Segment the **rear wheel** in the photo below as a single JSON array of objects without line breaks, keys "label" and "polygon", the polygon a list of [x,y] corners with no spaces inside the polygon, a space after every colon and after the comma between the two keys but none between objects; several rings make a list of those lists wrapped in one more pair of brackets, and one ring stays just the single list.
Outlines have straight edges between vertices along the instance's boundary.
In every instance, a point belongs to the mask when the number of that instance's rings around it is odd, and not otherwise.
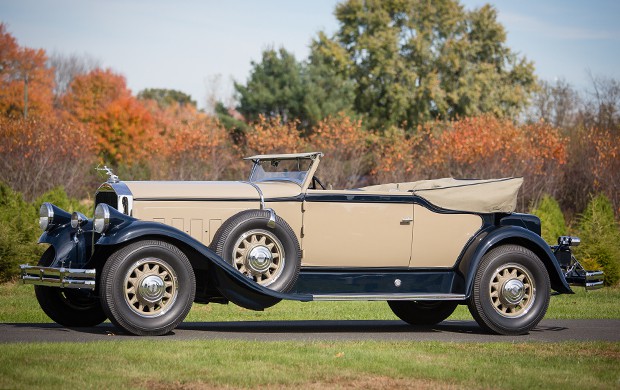
[{"label": "rear wheel", "polygon": [[[95,296],[91,290],[87,289],[65,289],[53,287],[34,285],[36,297],[43,311],[54,321],[66,327],[86,327],[95,326],[105,321],[107,318],[101,306],[99,298]],[[38,263],[39,266],[50,266],[54,258],[54,248],[50,246],[44,253]]]},{"label": "rear wheel", "polygon": [[453,301],[388,301],[388,304],[396,316],[402,320],[412,325],[418,325],[423,326],[434,325],[441,322],[450,316],[459,304]]},{"label": "rear wheel", "polygon": [[162,335],[170,332],[185,318],[191,308],[195,294],[195,274],[185,254],[176,247],[166,242],[150,240],[136,242],[114,253],[107,261],[102,271],[101,280],[101,297],[103,309],[115,325],[130,333],[137,335]]},{"label": "rear wheel", "polygon": [[550,299],[550,282],[546,268],[539,258],[529,249],[516,245],[504,245],[493,249],[484,256],[476,272],[472,293],[468,304],[469,310],[480,326],[494,333],[509,335],[515,335],[526,334],[537,325],[546,313]]}]

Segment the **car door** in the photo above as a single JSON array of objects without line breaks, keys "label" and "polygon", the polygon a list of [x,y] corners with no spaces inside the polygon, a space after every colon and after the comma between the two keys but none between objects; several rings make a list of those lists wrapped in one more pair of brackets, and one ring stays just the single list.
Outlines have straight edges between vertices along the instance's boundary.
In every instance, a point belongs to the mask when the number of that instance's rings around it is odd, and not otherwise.
[{"label": "car door", "polygon": [[375,267],[408,267],[411,256],[413,225],[413,206],[411,194],[365,194],[360,191],[344,190],[308,190],[302,204],[302,266],[362,268]]}]

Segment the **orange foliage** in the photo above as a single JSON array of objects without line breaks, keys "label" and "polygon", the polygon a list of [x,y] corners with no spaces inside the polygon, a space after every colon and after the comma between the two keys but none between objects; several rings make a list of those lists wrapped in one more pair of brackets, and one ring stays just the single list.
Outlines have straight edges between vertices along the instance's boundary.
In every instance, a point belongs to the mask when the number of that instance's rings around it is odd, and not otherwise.
[{"label": "orange foliage", "polygon": [[239,163],[240,159],[231,143],[227,130],[212,118],[203,115],[186,124],[179,124],[168,131],[165,136],[160,137],[151,149],[152,153],[159,157],[149,161],[151,170],[158,173],[159,178],[173,178],[177,180],[202,180],[207,179],[214,180],[221,179],[225,173],[230,174]]},{"label": "orange foliage", "polygon": [[88,123],[97,119],[101,113],[114,101],[119,99],[131,97],[131,92],[126,86],[126,81],[124,77],[115,73],[109,69],[103,70],[97,69],[87,74],[76,76],[74,80],[70,84],[68,93],[63,97],[63,105],[70,115],[80,121]]},{"label": "orange foliage", "polygon": [[69,91],[62,100],[66,111],[66,117],[75,119],[87,125],[96,143],[96,151],[106,162],[131,164],[147,156],[147,146],[155,137],[154,122],[150,112],[141,102],[131,95],[131,91],[127,88],[125,78],[108,70],[97,69],[87,74],[77,76],[70,85]]},{"label": "orange foliage", "polygon": [[370,173],[375,178],[375,182],[380,183],[407,181],[411,181],[421,177],[422,174],[419,168],[419,161],[424,160],[428,145],[428,141],[430,134],[430,130],[429,126],[419,126],[416,134],[412,135],[406,134],[404,130],[399,128],[390,128],[380,135],[375,135],[373,152],[374,166]]},{"label": "orange foliage", "polygon": [[607,130],[598,130],[594,129],[586,132],[586,139],[582,141],[593,146],[593,152],[589,159],[588,164],[593,176],[595,190],[605,193],[610,199],[614,205],[617,213],[620,214],[620,133]]},{"label": "orange foliage", "polygon": [[19,46],[13,36],[7,32],[4,24],[0,24],[0,114],[12,118],[23,118],[27,95],[27,108],[28,116],[42,117],[51,114],[53,109],[53,70],[46,67],[47,56],[41,48],[37,50]]},{"label": "orange foliage", "polygon": [[261,154],[276,153],[291,153],[300,152],[304,147],[304,143],[300,133],[297,129],[299,121],[290,121],[286,123],[282,123],[281,119],[278,117],[268,119],[261,115],[250,131],[247,132],[245,141],[246,151],[247,155],[257,153]]},{"label": "orange foliage", "polygon": [[153,138],[152,118],[147,110],[135,97],[129,96],[114,100],[91,122],[96,139],[99,153],[106,160],[131,164],[146,157],[148,144]]},{"label": "orange foliage", "polygon": [[317,174],[323,182],[336,188],[352,188],[360,185],[368,163],[366,156],[368,151],[367,138],[367,133],[362,127],[361,120],[353,120],[346,115],[342,114],[335,117],[329,117],[319,122],[313,132],[308,138],[308,149],[315,151],[322,151],[325,155]]},{"label": "orange foliage", "polygon": [[408,137],[400,131],[393,131],[381,140],[376,159],[376,166],[373,172],[378,181],[396,181],[425,179],[449,176],[460,178],[490,178],[516,176],[526,177],[523,194],[528,194],[522,200],[522,208],[526,207],[528,201],[536,199],[544,193],[554,195],[561,178],[561,168],[566,162],[566,140],[561,137],[558,130],[544,123],[517,126],[512,121],[499,119],[492,116],[482,116],[450,122],[434,122],[419,128],[414,136]]},{"label": "orange foliage", "polygon": [[91,169],[95,159],[94,151],[85,132],[80,124],[64,122],[54,119],[12,119],[0,117],[0,181],[6,182],[14,189],[23,193],[27,198],[31,199],[56,186],[64,186],[70,194],[84,194],[86,172]]},{"label": "orange foliage", "polygon": [[500,176],[542,175],[549,164],[563,165],[566,161],[565,143],[557,130],[542,122],[523,126],[516,126],[512,121],[498,119],[492,116],[482,117],[468,118],[450,123],[447,129],[436,135],[432,134],[430,138],[430,155],[425,164],[443,174],[462,176],[486,176],[491,175]]}]

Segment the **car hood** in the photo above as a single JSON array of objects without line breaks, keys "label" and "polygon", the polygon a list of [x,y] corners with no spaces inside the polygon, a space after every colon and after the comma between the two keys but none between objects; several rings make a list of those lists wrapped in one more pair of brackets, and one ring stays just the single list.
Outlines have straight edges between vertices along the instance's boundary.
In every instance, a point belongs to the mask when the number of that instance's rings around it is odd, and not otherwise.
[{"label": "car hood", "polygon": [[[126,181],[125,183],[131,192],[135,200],[176,199],[211,199],[216,200],[239,199],[260,199],[259,194],[256,188],[247,182],[237,181]],[[263,183],[257,183],[265,199],[278,198],[294,197],[300,194],[300,187],[294,183],[284,182],[265,182]]]}]

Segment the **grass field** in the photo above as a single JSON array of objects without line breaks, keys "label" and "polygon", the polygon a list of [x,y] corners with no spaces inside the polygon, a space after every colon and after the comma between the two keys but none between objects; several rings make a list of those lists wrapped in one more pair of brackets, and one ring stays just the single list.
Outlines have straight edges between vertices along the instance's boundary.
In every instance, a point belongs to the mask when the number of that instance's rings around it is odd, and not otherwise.
[{"label": "grass field", "polygon": [[[353,389],[421,388],[426,389],[444,388],[559,389],[571,388],[620,389],[620,343],[587,342],[547,343],[471,343],[362,341],[324,342],[261,342],[222,340],[202,341],[171,341],[163,338],[123,342],[117,340],[89,343],[40,343],[0,344],[0,388],[121,388],[187,389],[241,388],[306,389],[340,388]],[[230,305],[195,305],[186,321],[212,321],[338,319],[396,319],[384,302],[323,302],[309,303],[283,302],[263,312],[253,312]],[[576,295],[554,296],[546,318],[620,318],[620,289],[605,289],[589,292],[578,289]],[[10,283],[0,285],[0,323],[15,322],[51,322],[38,307],[32,287]],[[471,319],[467,309],[460,307],[450,319]]]},{"label": "grass field", "polygon": [[[261,320],[259,321],[278,320],[391,320],[396,319],[385,302],[314,302],[304,303],[289,301],[284,301],[262,312],[246,310],[232,304],[228,305],[210,304],[206,305],[195,304],[185,321],[193,322]],[[591,319],[620,318],[620,288],[608,288],[587,292],[582,288],[575,288],[576,294],[553,296],[546,317],[548,319]],[[15,283],[0,284],[0,323],[13,323],[30,322],[35,323],[52,321],[41,311],[35,298],[33,286],[28,286]],[[465,306],[459,306],[450,319],[464,320],[472,318]]]}]

